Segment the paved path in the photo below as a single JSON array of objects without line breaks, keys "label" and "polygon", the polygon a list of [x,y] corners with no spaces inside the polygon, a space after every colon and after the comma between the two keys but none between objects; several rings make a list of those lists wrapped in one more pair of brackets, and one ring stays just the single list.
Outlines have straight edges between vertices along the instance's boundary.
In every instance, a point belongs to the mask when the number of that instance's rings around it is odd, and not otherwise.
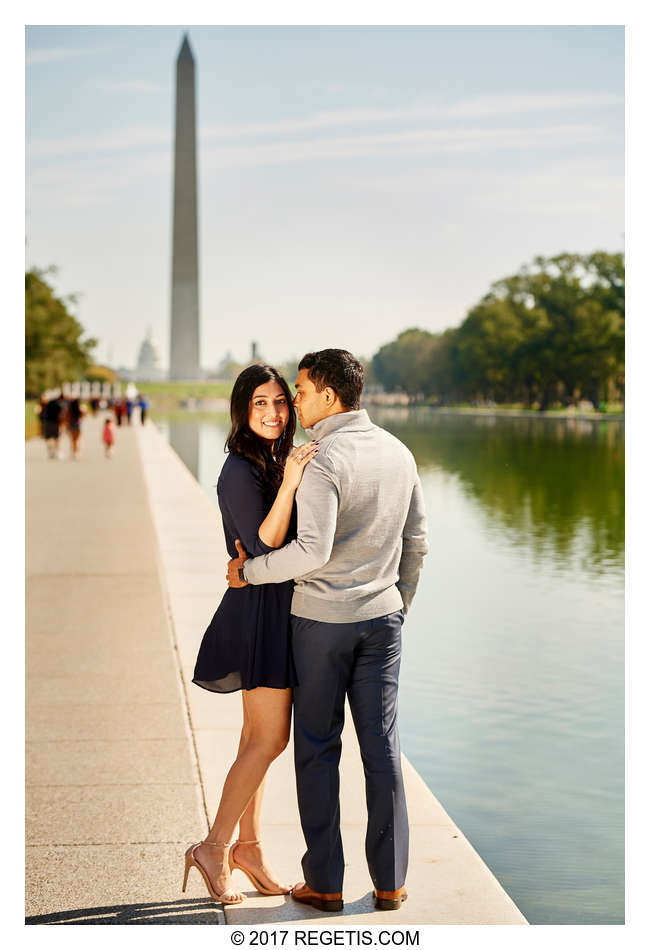
[{"label": "paved path", "polygon": [[66,458],[48,461],[42,439],[27,442],[28,554],[27,607],[27,914],[33,923],[44,920],[122,923],[129,921],[184,923],[223,921],[223,912],[207,897],[199,879],[191,880],[185,895],[181,893],[183,851],[189,842],[201,836],[206,822],[200,785],[161,585],[156,541],[134,428],[118,428],[114,459],[104,460],[99,418],[85,421],[81,459],[69,461],[67,438],[61,439]]},{"label": "paved path", "polygon": [[[197,872],[191,871],[187,895],[180,895],[183,852],[188,843],[202,837],[216,808],[221,785],[236,750],[241,719],[239,694],[216,696],[191,685],[191,674],[199,640],[222,594],[225,550],[217,511],[153,425],[119,430],[114,459],[103,460],[97,419],[85,425],[83,455],[79,461],[48,461],[42,441],[28,442],[28,796],[27,903],[30,920],[255,924],[290,923],[339,924],[526,923],[522,915],[407,761],[404,765],[412,835],[408,902],[394,915],[374,911],[363,851],[365,804],[358,747],[352,730],[345,728],[342,764],[342,830],[346,855],[345,914],[326,915],[282,897],[260,897],[236,871],[235,882],[248,893],[246,904],[221,910],[208,900]],[[291,882],[301,879],[299,859],[304,847],[298,819],[291,754],[285,754],[273,764],[268,777],[263,819],[266,849],[279,874]]]}]

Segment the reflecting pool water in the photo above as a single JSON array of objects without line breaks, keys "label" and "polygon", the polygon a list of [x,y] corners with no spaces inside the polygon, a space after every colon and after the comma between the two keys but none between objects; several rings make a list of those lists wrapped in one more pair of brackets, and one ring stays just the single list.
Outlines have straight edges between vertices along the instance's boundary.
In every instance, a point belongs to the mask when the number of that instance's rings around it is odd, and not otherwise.
[{"label": "reflecting pool water", "polygon": [[[399,713],[403,748],[426,782],[532,923],[622,923],[624,915],[624,434],[623,423],[522,417],[442,415],[427,409],[376,409],[371,417],[407,444],[417,459],[426,499],[431,545],[416,598],[405,625]],[[224,416],[186,416],[155,420],[216,506],[215,484],[224,458],[223,445],[229,420]]]}]

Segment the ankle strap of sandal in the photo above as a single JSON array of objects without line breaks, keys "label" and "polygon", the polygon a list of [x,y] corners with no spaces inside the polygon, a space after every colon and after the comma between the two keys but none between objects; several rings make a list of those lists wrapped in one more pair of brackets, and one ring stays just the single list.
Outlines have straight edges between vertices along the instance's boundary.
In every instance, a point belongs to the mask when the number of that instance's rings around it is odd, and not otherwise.
[{"label": "ankle strap of sandal", "polygon": [[243,840],[239,839],[234,843],[239,844],[260,844],[260,840],[259,839],[249,840]]},{"label": "ankle strap of sandal", "polygon": [[230,847],[231,842],[218,842],[205,840],[200,843],[205,845],[224,848],[226,847]]}]

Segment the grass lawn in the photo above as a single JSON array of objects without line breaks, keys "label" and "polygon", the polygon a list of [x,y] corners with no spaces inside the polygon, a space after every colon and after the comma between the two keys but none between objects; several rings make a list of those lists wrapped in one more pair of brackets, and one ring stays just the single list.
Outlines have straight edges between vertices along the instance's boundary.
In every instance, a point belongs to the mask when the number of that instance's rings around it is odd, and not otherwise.
[{"label": "grass lawn", "polygon": [[150,401],[152,414],[162,413],[166,414],[179,410],[179,404],[189,399],[229,399],[233,383],[225,382],[207,382],[203,381],[193,382],[159,381],[161,382],[143,382],[135,384],[139,392],[147,396]]},{"label": "grass lawn", "polygon": [[35,411],[36,401],[25,401],[25,439],[27,440],[39,436],[40,432],[39,420]]},{"label": "grass lawn", "polygon": [[196,382],[172,381],[161,381],[159,382],[140,382],[134,384],[139,392],[151,397],[162,395],[180,400],[190,397],[199,398],[229,398],[232,388],[232,383],[226,382],[218,382],[200,381]]}]

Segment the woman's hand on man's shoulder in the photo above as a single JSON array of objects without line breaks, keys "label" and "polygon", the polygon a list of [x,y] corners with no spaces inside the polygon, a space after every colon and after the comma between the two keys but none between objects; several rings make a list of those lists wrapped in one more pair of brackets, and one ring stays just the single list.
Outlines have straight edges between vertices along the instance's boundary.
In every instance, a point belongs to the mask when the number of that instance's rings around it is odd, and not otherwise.
[{"label": "woman's hand on man's shoulder", "polygon": [[305,468],[314,457],[318,454],[319,446],[317,441],[311,441],[299,447],[294,448],[288,457],[285,466],[283,481],[284,486],[294,491],[298,488]]}]

